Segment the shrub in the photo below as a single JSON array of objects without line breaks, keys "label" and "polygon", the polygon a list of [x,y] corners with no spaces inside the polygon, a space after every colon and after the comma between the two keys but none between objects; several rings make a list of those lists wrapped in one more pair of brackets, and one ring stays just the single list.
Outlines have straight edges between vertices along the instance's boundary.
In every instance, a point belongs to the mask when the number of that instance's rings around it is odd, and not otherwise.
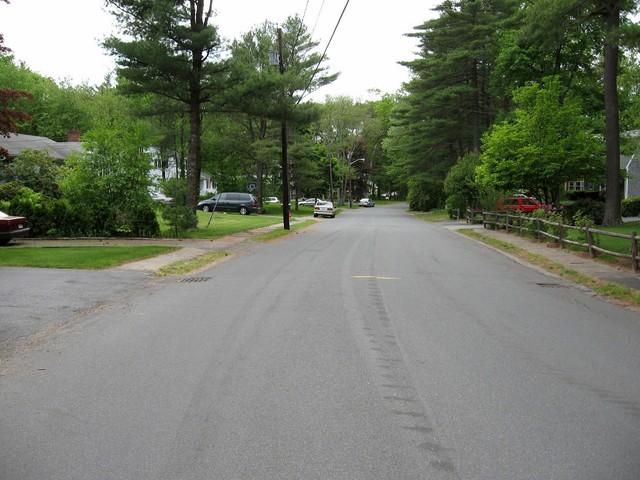
[{"label": "shrub", "polygon": [[599,191],[566,191],[566,198],[571,201],[588,200],[598,201],[605,202],[605,192]]},{"label": "shrub", "polygon": [[594,225],[601,225],[604,219],[605,204],[600,201],[586,199],[578,200],[571,204],[565,206],[565,208],[567,221],[571,224],[575,224],[575,216],[579,213],[582,218],[587,217],[591,219]]},{"label": "shrub", "polygon": [[454,210],[458,210],[459,214],[463,217],[465,216],[467,204],[466,200],[461,196],[457,194],[449,196],[446,200],[446,211],[450,218],[454,219]]},{"label": "shrub", "polygon": [[422,211],[426,212],[439,207],[444,203],[444,192],[443,181],[424,176],[411,178],[408,183],[408,192],[407,199],[411,210],[418,211]]},{"label": "shrub", "polygon": [[20,195],[20,190],[24,187],[17,182],[13,181],[9,181],[4,183],[0,184],[0,200],[9,201],[16,197]]},{"label": "shrub", "polygon": [[640,216],[640,197],[634,197],[622,200],[621,211],[621,215],[624,217],[633,217]]},{"label": "shrub", "polygon": [[182,231],[197,227],[197,216],[191,209],[186,206],[186,201],[187,189],[185,179],[169,179],[164,183],[163,188],[165,194],[174,199],[171,205],[163,205],[162,218],[169,223],[176,238],[178,238]]}]

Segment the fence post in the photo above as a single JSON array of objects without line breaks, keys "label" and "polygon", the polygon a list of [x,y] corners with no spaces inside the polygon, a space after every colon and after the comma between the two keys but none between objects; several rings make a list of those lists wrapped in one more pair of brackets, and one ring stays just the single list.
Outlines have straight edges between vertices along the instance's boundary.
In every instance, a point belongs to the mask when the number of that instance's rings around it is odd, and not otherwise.
[{"label": "fence post", "polygon": [[596,256],[596,252],[593,248],[593,235],[589,227],[587,226],[586,228],[585,226],[587,245],[588,243],[588,249],[590,257],[591,258],[595,258]]},{"label": "fence post", "polygon": [[540,230],[540,218],[536,218],[536,237],[538,242],[540,242],[541,237]]},{"label": "fence post", "polygon": [[562,248],[563,248],[564,231],[564,225],[562,220],[560,220],[558,230],[558,239],[559,247]]},{"label": "fence post", "polygon": [[494,230],[498,230],[498,214],[499,216],[498,212],[495,212],[495,217]]},{"label": "fence post", "polygon": [[638,249],[637,238],[636,239],[637,232],[632,230],[631,235],[631,254],[632,266],[632,270],[634,273],[637,272],[638,266],[637,257],[638,253]]}]

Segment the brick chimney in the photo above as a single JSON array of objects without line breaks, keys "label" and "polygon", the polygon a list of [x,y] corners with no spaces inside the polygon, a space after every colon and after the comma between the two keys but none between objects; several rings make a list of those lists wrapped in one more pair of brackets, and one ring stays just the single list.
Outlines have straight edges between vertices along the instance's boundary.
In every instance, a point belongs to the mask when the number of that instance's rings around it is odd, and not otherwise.
[{"label": "brick chimney", "polygon": [[68,136],[67,141],[70,142],[80,142],[80,131],[78,130],[68,130]]}]

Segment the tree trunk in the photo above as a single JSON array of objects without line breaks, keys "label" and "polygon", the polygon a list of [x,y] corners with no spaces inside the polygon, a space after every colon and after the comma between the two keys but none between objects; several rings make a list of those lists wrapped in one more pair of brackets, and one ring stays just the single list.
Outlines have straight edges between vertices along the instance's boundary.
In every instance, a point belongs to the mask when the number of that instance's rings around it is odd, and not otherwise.
[{"label": "tree trunk", "polygon": [[200,188],[201,164],[200,160],[201,146],[201,128],[202,118],[200,108],[200,103],[197,101],[190,104],[190,121],[189,144],[187,163],[187,206],[195,212],[197,205],[199,196]]},{"label": "tree trunk", "polygon": [[619,2],[608,2],[606,13],[606,35],[604,45],[604,87],[605,121],[606,163],[606,200],[603,224],[608,226],[621,224],[621,188],[619,130],[619,111],[617,85],[618,56],[619,50],[617,38],[617,31],[620,21],[620,7]]}]

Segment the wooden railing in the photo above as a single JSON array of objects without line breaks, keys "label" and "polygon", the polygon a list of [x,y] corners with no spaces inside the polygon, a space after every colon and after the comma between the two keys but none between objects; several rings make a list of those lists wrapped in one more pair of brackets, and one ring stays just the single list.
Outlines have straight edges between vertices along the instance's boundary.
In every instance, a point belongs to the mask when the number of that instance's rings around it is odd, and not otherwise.
[{"label": "wooden railing", "polygon": [[[559,244],[560,249],[568,245],[573,245],[585,249],[589,252],[590,257],[594,258],[599,254],[605,254],[630,260],[632,271],[637,272],[639,268],[638,236],[636,231],[632,231],[630,235],[606,231],[588,227],[579,227],[536,217],[505,212],[494,212],[484,211],[479,214],[473,211],[467,210],[467,223],[482,223],[484,228],[503,229],[507,232],[513,231],[523,235],[528,235],[535,238],[539,241],[547,241]],[[622,253],[601,248],[598,243],[599,237],[607,237],[620,238],[629,241],[629,253]],[[566,235],[570,231],[580,232],[580,235]],[[580,241],[575,237],[583,237],[585,241]],[[483,221],[477,220],[480,215]]]}]

